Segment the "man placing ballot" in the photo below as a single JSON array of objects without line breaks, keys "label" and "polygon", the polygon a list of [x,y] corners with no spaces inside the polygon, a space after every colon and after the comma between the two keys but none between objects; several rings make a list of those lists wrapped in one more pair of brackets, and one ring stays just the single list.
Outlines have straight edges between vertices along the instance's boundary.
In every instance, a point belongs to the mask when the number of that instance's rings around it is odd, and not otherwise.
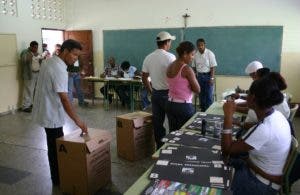
[{"label": "man placing ballot", "polygon": [[45,131],[47,136],[48,156],[50,168],[52,183],[55,185],[59,185],[59,180],[58,165],[56,147],[56,138],[60,137],[64,135],[63,130],[65,111],[72,120],[73,120],[78,127],[80,127],[83,133],[87,133],[87,127],[85,123],[81,121],[75,112],[68,97],[68,77],[67,66],[73,65],[78,60],[82,47],[77,41],[69,39],[62,44],[60,53],[58,56],[54,56],[43,63],[40,70],[40,75],[38,79],[33,109],[33,122],[45,128]]}]

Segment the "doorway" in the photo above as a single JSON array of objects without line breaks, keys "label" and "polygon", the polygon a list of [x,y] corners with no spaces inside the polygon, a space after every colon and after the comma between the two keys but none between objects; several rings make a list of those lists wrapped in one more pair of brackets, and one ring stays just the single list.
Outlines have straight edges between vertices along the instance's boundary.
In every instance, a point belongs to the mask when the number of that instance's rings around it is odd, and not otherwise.
[{"label": "doorway", "polygon": [[58,44],[62,44],[64,40],[64,30],[52,29],[47,29],[43,28],[42,31],[42,42],[43,44],[47,44],[47,48],[51,55],[52,55],[55,49],[55,45]]},{"label": "doorway", "polygon": [[[57,44],[62,44],[64,40],[71,39],[73,39],[79,42],[82,46],[82,50],[81,54],[79,58],[79,62],[81,78],[82,79],[85,77],[94,75],[93,56],[92,32],[91,30],[82,30],[68,31],[55,29],[51,29],[43,28],[42,31],[42,42],[43,44],[47,44],[47,48],[51,55],[52,54],[54,53],[56,43]],[[94,86],[89,83],[85,82],[81,82],[81,87],[86,98],[90,98],[93,96],[94,92]],[[74,92],[74,97],[78,97],[75,91]]]}]

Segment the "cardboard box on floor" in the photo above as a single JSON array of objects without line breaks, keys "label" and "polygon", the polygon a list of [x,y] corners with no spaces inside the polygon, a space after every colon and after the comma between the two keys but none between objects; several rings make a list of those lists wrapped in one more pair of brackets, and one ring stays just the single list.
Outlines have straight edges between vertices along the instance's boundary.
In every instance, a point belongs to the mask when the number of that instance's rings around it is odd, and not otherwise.
[{"label": "cardboard box on floor", "polygon": [[155,144],[153,132],[152,118],[152,114],[145,112],[135,112],[126,114],[117,116],[116,122],[117,146],[118,156],[131,161],[138,160],[143,158],[149,156],[154,153],[155,149]]},{"label": "cardboard box on floor", "polygon": [[60,187],[63,192],[76,195],[94,194],[97,191],[102,187],[111,181],[111,170],[110,147],[110,143],[112,136],[110,132],[97,129],[88,129],[88,134],[80,136],[82,130],[77,130],[69,134],[57,139],[57,152],[59,168],[60,182]]}]

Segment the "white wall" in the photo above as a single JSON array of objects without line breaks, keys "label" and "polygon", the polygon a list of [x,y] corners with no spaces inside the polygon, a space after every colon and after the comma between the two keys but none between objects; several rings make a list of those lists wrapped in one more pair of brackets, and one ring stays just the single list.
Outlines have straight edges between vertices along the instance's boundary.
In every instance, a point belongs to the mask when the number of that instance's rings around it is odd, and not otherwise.
[{"label": "white wall", "polygon": [[[42,41],[41,34],[41,28],[46,28],[65,29],[65,21],[61,22],[54,21],[40,20],[32,19],[31,14],[31,0],[17,0],[18,13],[18,17],[5,15],[0,15],[0,34],[16,34],[16,40],[12,43],[16,44],[15,58],[13,66],[8,66],[4,68],[1,68],[0,75],[0,90],[2,94],[5,93],[1,98],[0,113],[7,112],[9,107],[12,105],[14,105],[19,108],[21,103],[20,96],[22,96],[22,83],[18,75],[19,67],[17,63],[17,59],[21,51],[22,50],[28,47],[31,41],[36,40],[39,44],[39,51],[41,51],[41,45]],[[4,47],[6,46],[2,44],[10,44],[6,42],[1,42],[1,46]],[[5,58],[8,56],[1,54],[0,58]]]},{"label": "white wall", "polygon": [[[182,15],[187,13],[191,15],[188,21],[188,26],[192,27],[207,26],[236,26],[259,25],[280,25],[284,26],[281,70],[287,81],[289,86],[288,90],[293,96],[293,102],[300,102],[300,91],[297,85],[300,74],[300,28],[299,24],[300,18],[300,1],[296,0],[266,0],[262,1],[258,0],[231,0],[225,1],[213,0],[209,1],[199,0],[153,0],[149,1],[143,0],[91,0],[87,1],[75,0],[69,0],[65,1],[65,20],[61,22],[31,19],[31,0],[17,0],[18,13],[18,17],[0,15],[0,34],[16,34],[16,42],[17,48],[16,59],[22,49],[28,47],[30,41],[35,40],[41,43],[41,28],[70,29],[93,29],[93,34],[94,56],[96,74],[98,75],[103,68],[103,37],[102,30],[113,29],[161,28],[183,27],[183,20]],[[18,66],[1,69],[0,83],[8,83],[5,87],[1,85],[1,92],[13,89],[18,91],[9,92],[3,100],[1,97],[1,109],[0,113],[10,105],[20,105],[19,97],[22,93],[17,89],[23,89],[19,81],[11,78],[17,78]],[[252,81],[247,77],[227,77],[219,76],[217,79],[217,93],[219,94],[225,88],[235,87],[239,82],[246,86]],[[2,58],[6,56],[0,56]]]},{"label": "white wall", "polygon": [[24,49],[28,47],[31,41],[36,40],[40,44],[39,49],[41,52],[41,45],[42,41],[41,32],[41,28],[45,28],[64,29],[65,27],[65,21],[60,22],[56,21],[42,20],[33,19],[31,16],[31,0],[17,0],[18,14],[17,18],[14,16],[0,15],[0,33],[12,33],[16,34],[17,38],[17,47],[19,52]]},{"label": "white wall", "polygon": [[[143,0],[91,0],[87,1],[75,0],[70,0],[65,3],[68,9],[66,13],[68,17],[66,22],[69,29],[89,29],[93,30],[93,36],[95,69],[99,71],[95,74],[99,74],[103,67],[103,37],[102,30],[113,29],[159,28],[184,27],[182,15],[187,13],[191,15],[188,21],[188,27],[213,26],[247,26],[256,25],[284,25],[281,72],[287,80],[289,87],[288,91],[293,94],[293,102],[300,102],[300,91],[297,85],[297,77],[300,76],[300,29],[299,25],[300,17],[300,1],[296,0],[251,0],[231,0],[225,1],[213,0],[209,1],[199,0],[153,0],[149,1]],[[237,77],[230,79],[220,76],[217,80],[225,87],[234,87],[239,83],[251,83],[250,79],[246,77]],[[217,94],[224,89],[218,88]],[[260,48],[257,48],[258,53]]]}]

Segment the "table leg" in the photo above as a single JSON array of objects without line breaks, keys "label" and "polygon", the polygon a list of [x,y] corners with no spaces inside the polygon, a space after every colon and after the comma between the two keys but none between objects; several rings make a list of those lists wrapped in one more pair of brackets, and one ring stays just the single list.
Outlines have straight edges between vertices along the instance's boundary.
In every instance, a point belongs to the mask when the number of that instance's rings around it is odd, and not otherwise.
[{"label": "table leg", "polygon": [[133,85],[131,81],[130,83],[130,108],[133,113],[134,109],[134,105],[133,90]]},{"label": "table leg", "polygon": [[[105,89],[108,89],[104,92],[106,92],[104,98],[104,108],[105,110],[109,110],[109,102],[108,98],[109,94],[108,95],[110,87],[110,83],[108,80],[107,84],[107,88]],[[104,84],[106,85],[106,81]]]},{"label": "table leg", "polygon": [[92,82],[92,105],[94,105],[95,93],[95,82]]}]

